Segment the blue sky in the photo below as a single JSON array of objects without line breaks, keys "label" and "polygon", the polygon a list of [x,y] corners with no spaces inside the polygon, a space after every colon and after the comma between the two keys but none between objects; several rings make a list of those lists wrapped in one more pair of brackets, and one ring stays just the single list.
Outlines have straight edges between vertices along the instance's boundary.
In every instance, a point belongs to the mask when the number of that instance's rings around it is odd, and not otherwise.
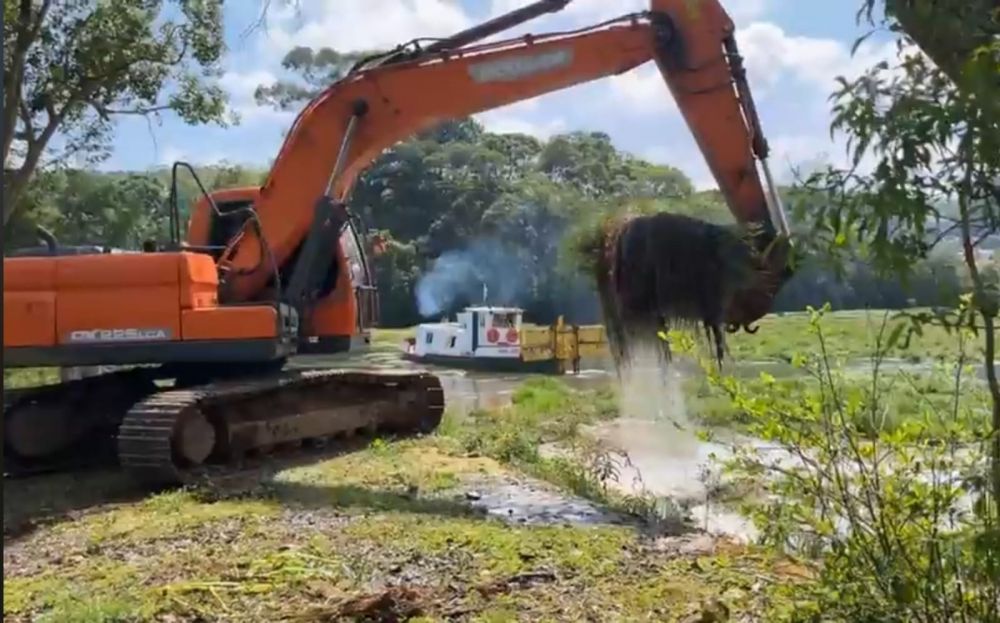
[{"label": "blue sky", "polygon": [[[184,159],[196,164],[226,162],[263,165],[276,154],[294,115],[256,106],[251,96],[255,87],[281,77],[280,59],[292,45],[327,46],[343,50],[393,45],[417,36],[443,36],[499,13],[525,4],[530,0],[296,0],[272,0],[267,27],[245,35],[258,16],[261,0],[226,2],[226,36],[229,49],[221,82],[231,96],[230,106],[243,118],[238,126],[223,129],[212,126],[189,127],[168,114],[152,124],[140,119],[121,120],[112,157],[101,166],[106,169],[140,169]],[[776,176],[787,181],[791,168],[820,160],[844,161],[842,142],[829,140],[829,97],[836,75],[857,75],[863,68],[894,53],[892,44],[883,38],[863,45],[853,58],[850,54],[851,43],[864,30],[854,22],[859,0],[721,0],[737,24],[737,38],[748,67],[750,82],[772,150],[771,166]],[[618,147],[650,160],[679,167],[702,188],[715,186],[697,149],[655,68],[650,63],[624,75],[598,81],[479,115],[489,130],[529,132],[543,138],[567,130],[595,130],[607,132]],[[595,23],[648,6],[645,0],[575,0],[561,13],[545,16],[509,33],[556,31]]]}]

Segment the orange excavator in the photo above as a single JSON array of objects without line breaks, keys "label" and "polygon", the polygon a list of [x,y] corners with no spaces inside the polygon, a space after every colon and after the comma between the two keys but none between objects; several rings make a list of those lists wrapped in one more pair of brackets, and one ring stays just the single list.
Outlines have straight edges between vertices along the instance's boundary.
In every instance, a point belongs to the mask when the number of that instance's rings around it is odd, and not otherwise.
[{"label": "orange excavator", "polygon": [[[788,228],[766,164],[767,146],[751,97],[729,16],[715,0],[651,0],[650,9],[577,30],[483,42],[494,34],[565,6],[570,0],[542,0],[428,45],[416,40],[359,62],[346,76],[320,93],[300,112],[262,186],[204,192],[194,205],[182,239],[175,178],[183,163],[174,164],[169,246],[140,252],[111,253],[61,246],[53,239],[4,261],[4,366],[9,367],[119,366],[113,372],[5,394],[4,445],[5,473],[30,473],[72,463],[84,454],[109,450],[122,468],[149,484],[171,485],[257,457],[361,431],[426,432],[436,429],[444,408],[443,390],[436,376],[422,371],[290,369],[285,362],[296,353],[337,352],[364,346],[377,319],[377,290],[351,207],[351,191],[359,175],[387,147],[433,125],[634,69],[651,60],[656,64],[737,221],[762,228],[769,272],[787,279]],[[744,327],[770,310],[757,306],[754,311],[731,308],[726,316]]]}]

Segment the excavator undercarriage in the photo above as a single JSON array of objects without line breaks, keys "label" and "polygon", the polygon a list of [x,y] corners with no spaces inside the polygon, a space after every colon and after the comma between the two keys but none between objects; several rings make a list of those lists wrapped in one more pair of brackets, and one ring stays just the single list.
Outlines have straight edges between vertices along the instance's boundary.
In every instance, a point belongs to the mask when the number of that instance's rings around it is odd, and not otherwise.
[{"label": "excavator undercarriage", "polygon": [[294,450],[304,445],[327,444],[357,435],[430,433],[438,426],[444,410],[443,392],[438,378],[426,372],[345,370],[286,370],[195,384],[180,382],[171,387],[159,388],[156,369],[138,368],[28,390],[5,393],[5,475],[20,476],[87,465],[116,463],[143,483],[153,486],[184,484],[217,470],[244,467],[282,450]]}]

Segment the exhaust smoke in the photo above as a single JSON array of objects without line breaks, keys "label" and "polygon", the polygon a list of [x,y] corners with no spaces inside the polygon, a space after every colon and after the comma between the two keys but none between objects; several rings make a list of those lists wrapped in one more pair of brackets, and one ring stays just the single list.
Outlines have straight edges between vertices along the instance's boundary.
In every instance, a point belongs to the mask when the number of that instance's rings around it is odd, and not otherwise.
[{"label": "exhaust smoke", "polygon": [[422,275],[416,284],[415,293],[419,314],[425,318],[439,316],[464,305],[483,302],[484,294],[489,296],[488,304],[507,306],[519,305],[531,295],[532,276],[531,267],[519,257],[518,253],[495,239],[478,239],[465,248],[446,252],[435,259],[430,270]]}]

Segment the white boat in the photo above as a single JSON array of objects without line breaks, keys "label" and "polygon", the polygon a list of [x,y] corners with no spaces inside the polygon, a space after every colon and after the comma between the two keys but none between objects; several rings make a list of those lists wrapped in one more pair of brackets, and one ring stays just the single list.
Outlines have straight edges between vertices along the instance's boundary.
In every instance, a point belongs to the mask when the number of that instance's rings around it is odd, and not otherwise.
[{"label": "white boat", "polygon": [[531,368],[548,369],[553,364],[549,361],[526,362],[522,356],[523,309],[513,307],[475,306],[467,307],[457,314],[455,320],[436,323],[424,323],[417,326],[415,337],[407,339],[404,345],[404,357],[409,360],[429,364],[497,370],[504,369],[523,371]]}]

